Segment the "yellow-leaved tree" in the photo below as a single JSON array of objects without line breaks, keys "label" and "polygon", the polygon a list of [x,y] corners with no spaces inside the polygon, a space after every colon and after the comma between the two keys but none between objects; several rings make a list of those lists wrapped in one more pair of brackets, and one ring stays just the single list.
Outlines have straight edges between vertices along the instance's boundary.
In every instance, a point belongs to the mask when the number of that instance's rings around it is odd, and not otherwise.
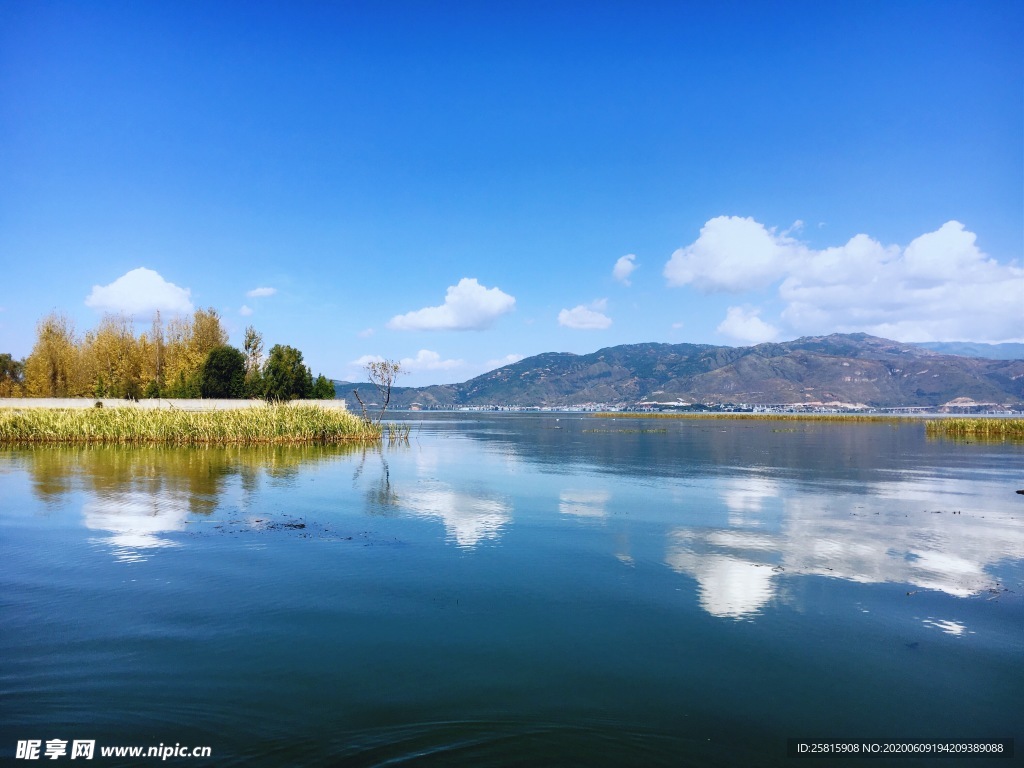
[{"label": "yellow-leaved tree", "polygon": [[42,397],[74,397],[88,394],[88,378],[80,363],[80,352],[73,323],[67,316],[53,312],[43,318],[37,326],[37,340],[25,364],[25,390],[29,396]]},{"label": "yellow-leaved tree", "polygon": [[86,333],[82,350],[82,364],[93,384],[93,395],[97,397],[107,397],[137,399],[141,396],[143,387],[143,352],[139,340],[135,338],[132,320],[124,315],[106,314],[96,329]]}]

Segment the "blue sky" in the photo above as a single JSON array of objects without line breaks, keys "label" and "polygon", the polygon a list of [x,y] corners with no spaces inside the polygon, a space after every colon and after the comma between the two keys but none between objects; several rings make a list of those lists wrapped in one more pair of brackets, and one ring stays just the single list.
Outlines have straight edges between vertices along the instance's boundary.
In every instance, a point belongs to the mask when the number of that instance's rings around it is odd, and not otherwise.
[{"label": "blue sky", "polygon": [[376,355],[406,361],[406,385],[461,381],[515,357],[647,341],[744,344],[858,329],[903,340],[1024,341],[1024,5],[1011,2],[599,2],[583,3],[279,2],[60,2],[13,0],[0,5],[0,349],[27,356],[39,318],[63,310],[84,332],[108,310],[148,314],[212,306],[221,313],[236,345],[252,323],[268,342],[297,345],[315,372],[356,378],[360,361]]}]

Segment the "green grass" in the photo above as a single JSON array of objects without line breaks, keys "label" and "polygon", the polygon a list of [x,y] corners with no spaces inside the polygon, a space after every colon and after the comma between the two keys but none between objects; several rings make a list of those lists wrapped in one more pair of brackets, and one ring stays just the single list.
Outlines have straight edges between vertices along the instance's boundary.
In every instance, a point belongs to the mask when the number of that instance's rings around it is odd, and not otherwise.
[{"label": "green grass", "polygon": [[310,406],[271,405],[264,408],[197,412],[170,409],[162,410],[146,410],[131,408],[51,409],[0,410],[0,444],[112,444],[135,445],[235,445],[327,443],[380,441],[383,433],[382,426],[366,422],[348,412]]},{"label": "green grass", "polygon": [[946,437],[959,439],[970,438],[981,440],[1024,440],[1024,419],[998,418],[946,418],[948,419],[929,420],[926,425],[926,432],[929,437]]}]

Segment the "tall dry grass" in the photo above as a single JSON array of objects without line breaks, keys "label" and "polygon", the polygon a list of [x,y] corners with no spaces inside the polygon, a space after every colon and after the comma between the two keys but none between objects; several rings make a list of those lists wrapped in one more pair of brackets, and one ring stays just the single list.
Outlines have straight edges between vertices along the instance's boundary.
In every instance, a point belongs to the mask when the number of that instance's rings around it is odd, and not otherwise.
[{"label": "tall dry grass", "polygon": [[928,421],[926,425],[926,434],[931,437],[945,437],[962,439],[969,438],[984,440],[1024,440],[1024,419],[1006,418],[948,418]]},{"label": "tall dry grass", "polygon": [[196,412],[177,410],[146,410],[130,408],[58,409],[41,409],[0,411],[0,443],[39,444],[93,443],[101,444],[190,445],[229,445],[334,443],[350,441],[379,441],[382,436],[381,426],[367,423],[348,412],[308,406],[270,405],[265,408]]}]

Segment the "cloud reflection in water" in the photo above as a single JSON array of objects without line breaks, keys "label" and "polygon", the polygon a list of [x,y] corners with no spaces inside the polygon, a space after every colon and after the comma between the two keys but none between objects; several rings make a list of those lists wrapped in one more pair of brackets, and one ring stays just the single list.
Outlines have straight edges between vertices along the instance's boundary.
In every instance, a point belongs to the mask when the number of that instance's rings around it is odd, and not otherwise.
[{"label": "cloud reflection in water", "polygon": [[472,548],[487,540],[496,540],[500,537],[503,527],[512,520],[511,507],[501,500],[454,491],[442,483],[432,483],[401,495],[402,504],[409,511],[418,516],[438,519],[443,523],[448,538],[454,541],[459,547]]},{"label": "cloud reflection in water", "polygon": [[559,511],[562,514],[580,517],[603,518],[607,515],[606,506],[612,496],[605,490],[572,490],[568,489],[560,492]]},{"label": "cloud reflection in water", "polygon": [[[782,574],[819,575],[861,583],[899,583],[961,597],[976,595],[992,587],[996,580],[991,571],[1001,560],[1024,558],[1024,522],[1017,516],[992,511],[990,498],[998,498],[998,488],[986,489],[983,484],[971,483],[971,494],[964,493],[964,485],[924,478],[867,485],[860,493],[784,492],[781,485],[771,480],[750,482],[743,493],[738,492],[735,481],[725,481],[718,492],[729,514],[730,529],[676,527],[669,532],[664,564],[697,580],[700,606],[713,615],[732,618],[753,617],[776,596]],[[780,506],[779,531],[743,530],[761,525],[761,521],[747,519],[774,497]],[[986,516],[970,513],[972,499],[986,497]],[[964,628],[949,622],[930,622],[945,633],[960,634]]]},{"label": "cloud reflection in water", "polygon": [[179,546],[176,542],[159,534],[182,531],[190,514],[189,501],[185,494],[165,493],[157,494],[128,490],[121,492],[107,492],[87,501],[82,508],[84,526],[91,530],[111,533],[109,537],[97,538],[93,541],[112,546],[115,558],[128,562],[145,560],[144,552],[149,549]]}]

